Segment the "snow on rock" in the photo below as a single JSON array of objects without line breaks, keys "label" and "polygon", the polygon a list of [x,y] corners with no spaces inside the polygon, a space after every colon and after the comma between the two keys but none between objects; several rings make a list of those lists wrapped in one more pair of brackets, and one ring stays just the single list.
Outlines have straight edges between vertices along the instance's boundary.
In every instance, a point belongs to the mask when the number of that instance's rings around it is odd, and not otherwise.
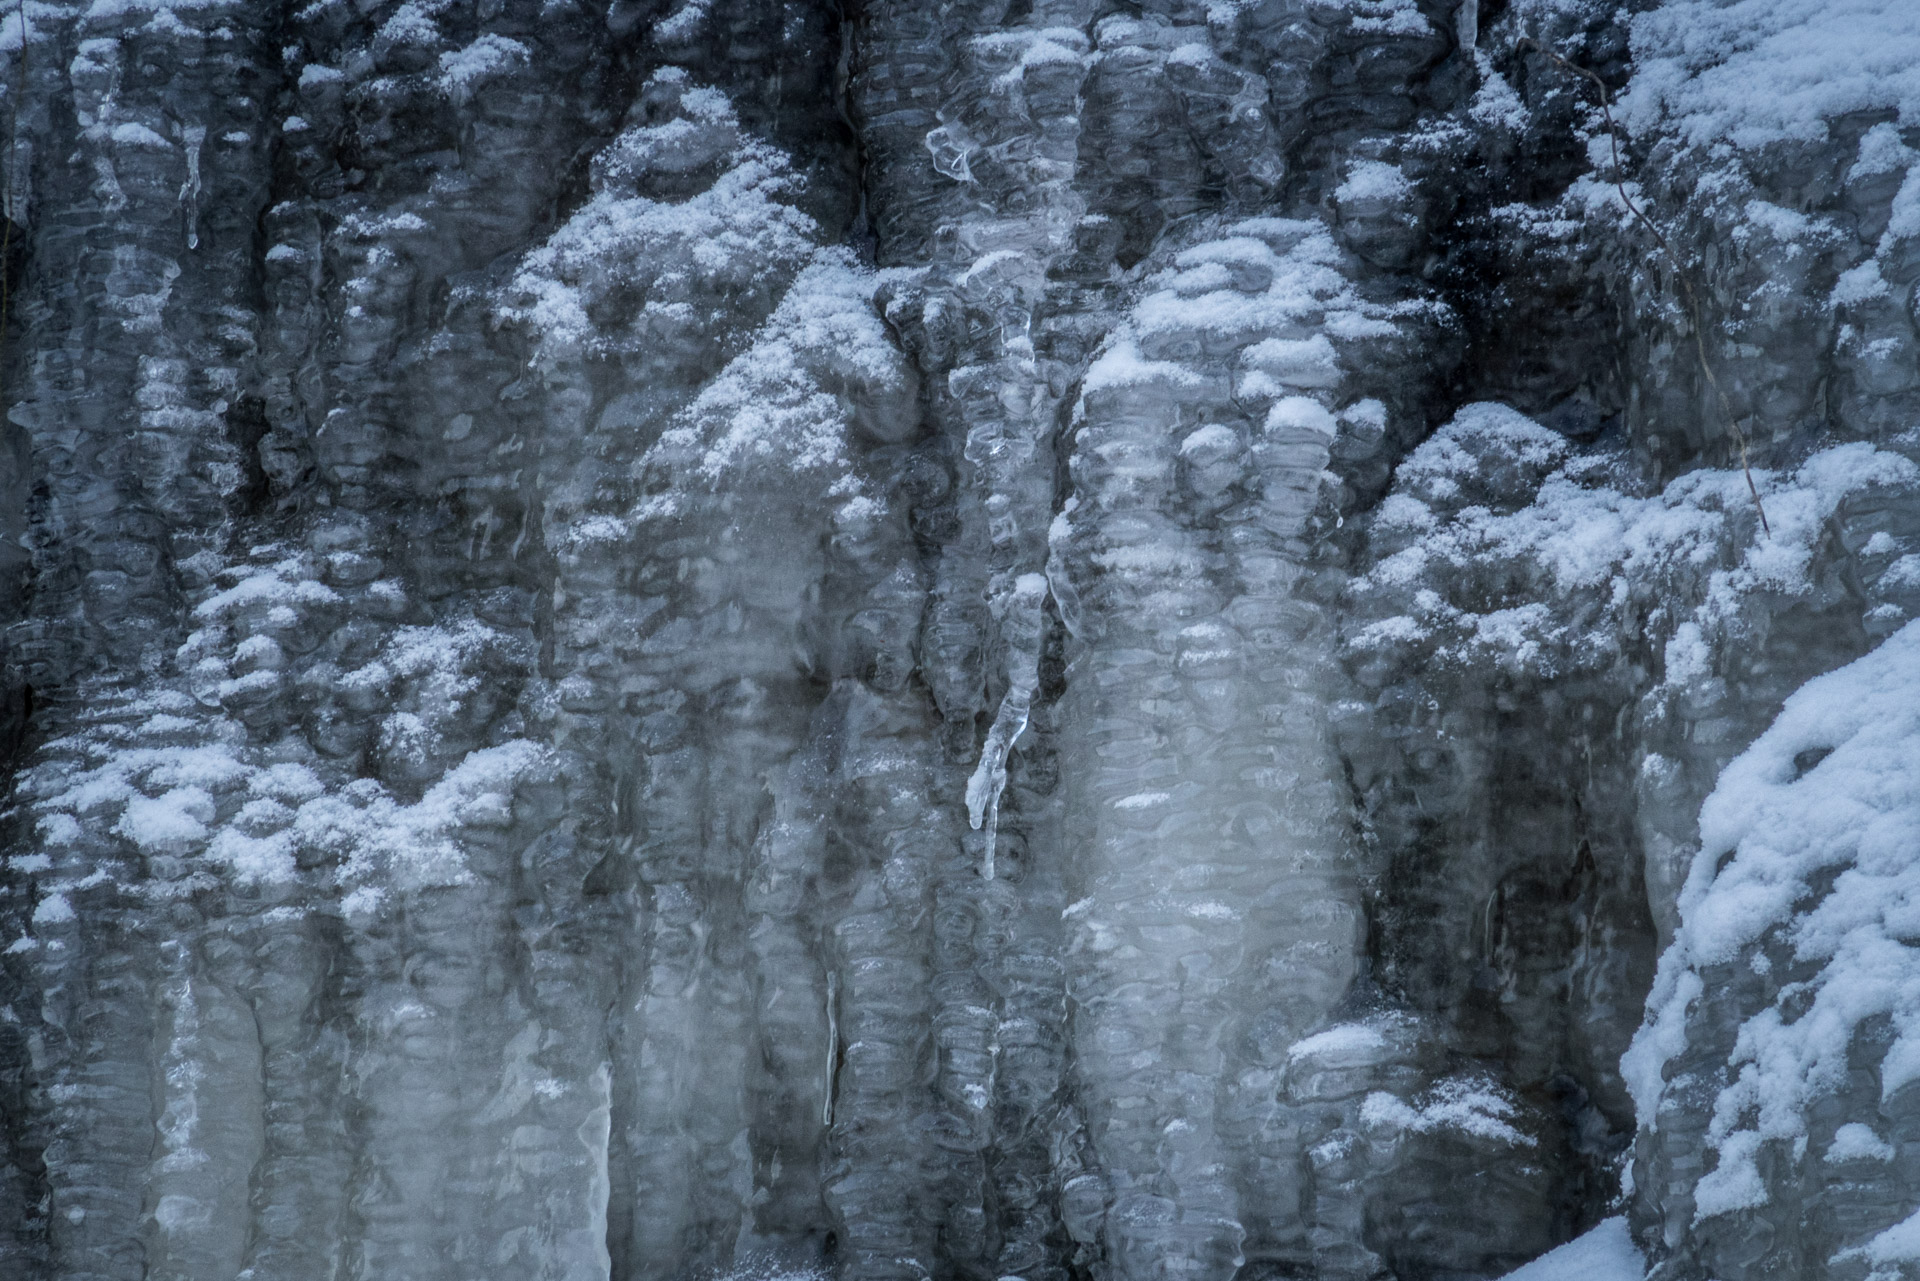
[{"label": "snow on rock", "polygon": [[[593,163],[591,199],[523,262],[502,303],[502,317],[525,323],[539,338],[546,357],[616,350],[699,332],[711,309],[701,310],[701,300],[723,294],[750,308],[757,297],[765,306],[813,250],[814,223],[784,201],[797,184],[785,154],[742,133],[730,102],[717,91],[693,86],[678,67],[657,71],[642,91],[664,120],[630,126]],[[682,186],[697,179],[705,183],[689,194]]]},{"label": "snow on rock", "polygon": [[1037,29],[1029,28],[996,32],[974,37],[970,43],[975,56],[985,64],[1003,64],[1009,67],[991,82],[996,89],[1004,89],[1019,83],[1032,68],[1062,65],[1077,69],[1088,61],[1089,40],[1083,32],[1073,28],[1053,27]]},{"label": "snow on rock", "polygon": [[1646,1261],[1632,1241],[1625,1216],[1605,1219],[1586,1233],[1507,1275],[1502,1281],[1641,1281],[1646,1272]]},{"label": "snow on rock", "polygon": [[[1692,662],[1704,636],[1717,639],[1739,624],[1743,601],[1755,593],[1802,594],[1815,548],[1837,508],[1852,495],[1920,480],[1920,468],[1900,454],[1855,442],[1820,451],[1791,473],[1753,472],[1773,532],[1763,536],[1742,471],[1701,469],[1679,476],[1656,495],[1636,495],[1617,456],[1575,450],[1568,441],[1502,404],[1469,405],[1403,461],[1370,529],[1376,563],[1353,587],[1357,621],[1348,643],[1363,662],[1369,655],[1457,665],[1487,662],[1548,675],[1606,665],[1617,651],[1629,617],[1652,593],[1669,598],[1670,656],[1681,665]],[[1548,605],[1576,595],[1588,603],[1577,610]],[[1678,614],[1678,602],[1696,597],[1690,611]]]},{"label": "snow on rock", "polygon": [[1421,36],[1431,30],[1430,24],[1413,0],[1345,0],[1344,6],[1350,14],[1353,30],[1379,36]]},{"label": "snow on rock", "polygon": [[1471,1137],[1517,1147],[1535,1147],[1538,1140],[1513,1126],[1512,1122],[1520,1113],[1519,1105],[1498,1084],[1482,1078],[1448,1078],[1437,1083],[1412,1104],[1384,1091],[1369,1094],[1361,1108],[1361,1120],[1369,1126],[1423,1133],[1439,1130],[1454,1130]]},{"label": "snow on rock", "polygon": [[[1902,300],[1920,247],[1920,173],[1909,140],[1920,117],[1920,9],[1904,0],[1844,0],[1814,5],[1787,0],[1672,0],[1630,18],[1633,71],[1617,112],[1634,141],[1624,174],[1612,174],[1613,151],[1600,136],[1589,145],[1595,176],[1576,184],[1593,214],[1601,207],[1668,272],[1677,265],[1691,276],[1694,296],[1722,295],[1726,320],[1703,335],[1704,356],[1717,365],[1731,405],[1750,441],[1782,440],[1801,422],[1829,415],[1857,439],[1885,440],[1913,425],[1916,395],[1913,325]],[[1698,351],[1683,337],[1656,359],[1674,374],[1644,407],[1655,434],[1676,434],[1696,413]],[[1670,254],[1619,206],[1615,177],[1626,180],[1641,208],[1663,227]],[[1648,297],[1663,296],[1673,326],[1695,305],[1670,281],[1648,277]],[[1830,382],[1846,390],[1826,404],[1807,389]],[[1709,434],[1730,437],[1727,425],[1715,420]]]},{"label": "snow on rock", "polygon": [[1815,5],[1793,0],[1671,0],[1635,16],[1631,25],[1635,75],[1621,101],[1622,117],[1636,134],[1670,126],[1690,145],[1705,148],[1724,141],[1748,149],[1787,139],[1824,140],[1829,118],[1851,112],[1893,108],[1908,126],[1920,121],[1920,9],[1906,0],[1830,0]]},{"label": "snow on rock", "polygon": [[1371,160],[1359,160],[1350,165],[1346,179],[1334,191],[1334,199],[1342,205],[1363,202],[1392,203],[1404,198],[1411,191],[1411,184],[1398,166]]},{"label": "snow on rock", "polygon": [[348,789],[345,801],[321,797],[302,806],[294,821],[294,832],[315,845],[344,852],[341,880],[344,885],[384,892],[388,885],[403,890],[463,884],[472,876],[457,838],[466,827],[504,827],[510,820],[513,789],[519,780],[551,761],[549,750],[523,739],[470,753],[412,805],[401,804],[377,788]]},{"label": "snow on rock", "polygon": [[[1304,340],[1314,337],[1312,330],[1323,325],[1343,337],[1385,337],[1395,332],[1389,319],[1394,309],[1362,302],[1341,270],[1342,254],[1327,229],[1318,222],[1256,217],[1230,226],[1225,235],[1184,250],[1132,311],[1129,329],[1149,360],[1181,355],[1197,335],[1204,349],[1228,349],[1251,343],[1245,358],[1256,360],[1271,335],[1297,331]],[[1105,356],[1089,372],[1090,379],[1101,371]]]},{"label": "snow on rock", "polygon": [[[496,710],[502,678],[524,667],[523,644],[471,618],[393,628],[358,666],[320,660],[312,646],[333,628],[348,598],[318,578],[342,564],[340,552],[327,564],[281,543],[254,547],[249,560],[215,573],[189,616],[198,627],[176,651],[185,689],[165,687],[119,701],[105,700],[90,724],[47,745],[41,762],[21,780],[45,849],[65,852],[103,839],[156,861],[161,875],[130,875],[117,887],[130,894],[161,897],[228,884],[255,892],[283,892],[303,881],[323,895],[353,897],[370,908],[388,893],[464,883],[472,875],[462,845],[473,832],[507,822],[517,784],[547,767],[547,749],[521,739],[475,744],[472,725]],[[373,762],[388,779],[324,777],[311,764],[281,758],[250,740],[249,728],[265,710],[297,700],[326,717],[344,706],[374,732]],[[45,855],[14,870],[33,873],[46,902],[115,877],[96,867],[82,878]],[[403,600],[395,583],[384,580],[350,590],[371,600]],[[51,908],[37,923],[55,926],[70,918]],[[306,655],[295,678],[289,650]]]},{"label": "snow on rock", "polygon": [[1348,1059],[1363,1060],[1387,1048],[1388,1040],[1379,1028],[1367,1023],[1346,1023],[1336,1025],[1294,1043],[1288,1050],[1289,1061],[1309,1057],[1321,1057],[1337,1061]]},{"label": "snow on rock", "polygon": [[529,48],[521,41],[489,33],[481,36],[461,50],[442,54],[439,59],[441,83],[448,91],[457,95],[469,93],[478,85],[528,65],[531,57]]},{"label": "snow on rock", "polygon": [[856,405],[904,393],[909,386],[903,365],[872,303],[881,277],[840,250],[823,251],[805,268],[750,346],[705,387],[676,424],[664,433],[648,461],[684,458],[690,476],[711,483],[730,470],[773,461],[796,471],[847,471],[847,436]]},{"label": "snow on rock", "polygon": [[[1909,623],[1867,656],[1812,681],[1791,697],[1770,729],[1728,767],[1701,812],[1701,847],[1680,898],[1681,929],[1660,964],[1644,1026],[1622,1064],[1644,1127],[1657,1128],[1664,1096],[1681,1085],[1669,1079],[1669,1064],[1690,1050],[1689,1010],[1714,968],[1741,961],[1781,979],[1770,1002],[1746,1018],[1716,1083],[1707,1141],[1719,1159],[1694,1188],[1697,1220],[1766,1203],[1770,1195],[1759,1164],[1766,1144],[1782,1144],[1803,1160],[1817,1103],[1847,1088],[1854,1037],[1868,1020],[1887,1019],[1892,1041],[1877,1069],[1882,1100],[1920,1078],[1920,957],[1910,941],[1920,936],[1920,623]],[[1867,1117],[1843,1125],[1823,1147],[1829,1160],[1886,1159]]]},{"label": "snow on rock", "polygon": [[1895,1155],[1893,1147],[1878,1136],[1870,1126],[1857,1122],[1850,1122],[1839,1126],[1823,1158],[1827,1164],[1838,1165],[1861,1160],[1879,1162],[1891,1161]]}]

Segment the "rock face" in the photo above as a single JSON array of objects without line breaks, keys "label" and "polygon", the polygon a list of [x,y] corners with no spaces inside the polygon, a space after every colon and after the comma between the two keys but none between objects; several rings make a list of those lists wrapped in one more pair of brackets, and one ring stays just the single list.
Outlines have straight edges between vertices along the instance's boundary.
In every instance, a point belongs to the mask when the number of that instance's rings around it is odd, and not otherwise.
[{"label": "rock face", "polygon": [[1920,1263],[1920,928],[1905,919],[1920,888],[1920,464],[1920,14],[1902,1],[1665,0],[867,0],[32,0],[0,18],[6,224],[0,238],[0,752],[0,1275],[25,1281],[621,1281],[821,1269],[846,1278],[1457,1281],[1498,1276],[1619,1212],[1663,1280],[1911,1276]]}]

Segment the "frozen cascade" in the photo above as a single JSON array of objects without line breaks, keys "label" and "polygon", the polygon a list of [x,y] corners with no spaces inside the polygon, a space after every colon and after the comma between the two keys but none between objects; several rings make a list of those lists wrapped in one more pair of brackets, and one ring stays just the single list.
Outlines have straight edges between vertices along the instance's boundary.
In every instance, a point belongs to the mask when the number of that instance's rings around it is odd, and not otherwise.
[{"label": "frozen cascade", "polygon": [[[1273,1104],[1286,1048],[1324,1019],[1353,982],[1361,918],[1355,864],[1339,821],[1338,772],[1328,733],[1331,649],[1327,619],[1293,590],[1307,569],[1301,554],[1339,425],[1326,405],[1343,380],[1326,331],[1354,336],[1392,333],[1347,288],[1332,241],[1317,224],[1264,219],[1232,225],[1178,255],[1093,362],[1083,382],[1071,470],[1078,502],[1067,532],[1068,563],[1085,616],[1103,624],[1079,638],[1068,702],[1080,727],[1068,752],[1082,830],[1071,835],[1070,980],[1078,1063],[1093,1087],[1086,1107],[1089,1133],[1111,1186],[1105,1238],[1121,1275],[1232,1276],[1251,1228],[1265,1249],[1302,1251],[1298,1225],[1273,1210],[1300,1198],[1299,1151],[1286,1152],[1284,1110]],[[1199,350],[1221,358],[1211,367],[1167,358]]]},{"label": "frozen cascade", "polygon": [[37,0],[0,17],[0,273],[0,1277],[25,1281],[763,1281],[1486,1281],[1504,1275],[1882,1281],[1920,1274],[1912,694],[1920,603],[1920,12],[1904,0],[954,0],[301,0]]},{"label": "frozen cascade", "polygon": [[1012,596],[1004,602],[1008,614],[1018,610],[1016,617],[1000,619],[1003,635],[1008,635],[1011,653],[1008,687],[988,733],[979,763],[967,782],[966,797],[970,826],[979,831],[984,824],[982,878],[993,881],[1000,800],[1007,784],[1007,758],[1027,726],[1036,685],[1043,630],[1041,612],[1049,588],[1044,574],[1024,574],[1017,578]]}]

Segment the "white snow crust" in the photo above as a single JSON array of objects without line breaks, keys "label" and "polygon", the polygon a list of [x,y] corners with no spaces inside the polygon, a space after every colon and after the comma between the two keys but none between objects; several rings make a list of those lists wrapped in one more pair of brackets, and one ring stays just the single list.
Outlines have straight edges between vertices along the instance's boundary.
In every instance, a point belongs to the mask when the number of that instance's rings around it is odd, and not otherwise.
[{"label": "white snow crust", "polygon": [[[1659,966],[1645,1024],[1621,1065],[1644,1126],[1656,1127],[1668,1063],[1687,1049],[1687,1008],[1705,989],[1707,971],[1749,954],[1763,974],[1784,963],[1800,976],[1743,1024],[1715,1098],[1707,1139],[1719,1159],[1694,1190],[1699,1219],[1767,1203],[1768,1195],[1756,1160],[1766,1143],[1805,1144],[1811,1107],[1847,1082],[1849,1046],[1866,1019],[1889,1018],[1893,1040],[1879,1071],[1883,1097],[1920,1078],[1920,969],[1913,944],[1920,939],[1920,623],[1910,623],[1855,663],[1811,681],[1789,698],[1772,727],[1727,767],[1701,812],[1701,847],[1680,897],[1681,928]],[[1885,1142],[1864,1119],[1840,1127],[1826,1160],[1885,1159]]]},{"label": "white snow crust", "polygon": [[1723,141],[1745,150],[1788,139],[1821,140],[1827,136],[1826,120],[1845,113],[1879,108],[1897,110],[1906,125],[1920,124],[1920,6],[1905,0],[1671,0],[1634,17],[1631,35],[1635,74],[1621,102],[1623,119],[1635,134],[1671,128],[1688,144],[1704,148]]},{"label": "white snow crust", "polygon": [[1508,1274],[1502,1281],[1642,1281],[1646,1271],[1645,1259],[1632,1242],[1626,1218],[1621,1216],[1604,1220],[1588,1232]]},{"label": "white snow crust", "polygon": [[[1669,680],[1682,679],[1703,661],[1706,639],[1724,634],[1752,592],[1806,592],[1814,550],[1839,504],[1865,488],[1920,482],[1920,467],[1898,454],[1855,442],[1818,452],[1793,472],[1753,471],[1773,533],[1762,537],[1742,471],[1702,469],[1678,477],[1657,494],[1640,496],[1620,484],[1606,455],[1579,453],[1563,438],[1502,404],[1468,405],[1400,464],[1393,490],[1374,516],[1375,567],[1355,584],[1356,598],[1380,615],[1350,640],[1357,650],[1419,650],[1428,661],[1462,664],[1491,662],[1548,675],[1608,660],[1617,646],[1636,587],[1705,578],[1704,600],[1676,623],[1668,653]],[[1591,610],[1555,609],[1545,601],[1577,591],[1595,600]]]},{"label": "white snow crust", "polygon": [[[315,674],[388,710],[380,726],[380,750],[424,779],[410,799],[367,777],[328,784],[312,766],[254,746],[235,711],[282,694],[286,656],[276,636],[301,627],[304,613],[340,607],[340,594],[319,581],[317,558],[270,545],[254,549],[254,562],[223,571],[191,615],[198,628],[177,651],[188,690],[168,689],[117,699],[101,695],[96,722],[43,748],[42,762],[20,780],[44,849],[60,852],[101,834],[177,870],[120,886],[124,892],[163,898],[230,884],[273,898],[303,884],[349,918],[373,912],[395,895],[470,883],[469,850],[478,832],[510,822],[517,787],[552,770],[551,750],[526,739],[510,739],[467,750],[447,749],[444,736],[457,732],[468,705],[501,670],[526,666],[518,643],[471,618],[395,629],[369,661],[347,672],[324,666]],[[11,871],[33,875],[40,900],[32,922],[38,932],[76,920],[73,893],[114,879],[99,867],[80,877],[42,853],[10,860]],[[369,590],[397,595],[398,585],[380,583]]]}]

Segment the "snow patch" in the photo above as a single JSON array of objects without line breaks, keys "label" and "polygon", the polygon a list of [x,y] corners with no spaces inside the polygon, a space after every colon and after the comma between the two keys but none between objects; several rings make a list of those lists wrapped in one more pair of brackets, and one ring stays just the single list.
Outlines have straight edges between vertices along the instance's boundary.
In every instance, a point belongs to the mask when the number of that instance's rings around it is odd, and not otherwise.
[{"label": "snow patch", "polygon": [[1350,1023],[1335,1026],[1293,1044],[1288,1050],[1289,1060],[1307,1057],[1325,1058],[1340,1061],[1361,1061],[1387,1047],[1387,1039],[1378,1028],[1368,1023]]},{"label": "snow patch", "polygon": [[[1764,1143],[1804,1141],[1811,1107],[1846,1083],[1853,1033],[1869,1018],[1886,1017],[1896,1037],[1880,1068],[1883,1098],[1920,1077],[1920,970],[1908,941],[1920,935],[1920,623],[1910,623],[1865,657],[1807,684],[1788,699],[1774,724],[1725,769],[1700,814],[1701,846],[1679,899],[1681,927],[1660,964],[1644,1025],[1621,1065],[1644,1126],[1656,1126],[1666,1064],[1687,1049],[1686,1010],[1703,989],[1702,971],[1765,945],[1782,949],[1812,977],[1787,986],[1742,1025],[1714,1101],[1707,1141],[1719,1153],[1718,1167],[1700,1179],[1694,1194],[1699,1218],[1766,1203],[1757,1161]],[[1834,1147],[1844,1154],[1868,1155],[1879,1141],[1859,1127],[1835,1134]]]},{"label": "snow patch", "polygon": [[1518,1106],[1501,1087],[1481,1078],[1451,1078],[1438,1082],[1413,1105],[1389,1093],[1377,1091],[1368,1095],[1361,1107],[1361,1120],[1367,1125],[1386,1129],[1424,1133],[1445,1129],[1511,1146],[1534,1147],[1538,1141],[1511,1125],[1511,1119],[1518,1114]]},{"label": "snow patch", "polygon": [[[1361,612],[1351,643],[1359,650],[1407,649],[1403,624],[1379,631],[1360,618],[1412,618],[1420,624],[1419,661],[1494,662],[1547,674],[1612,659],[1635,586],[1700,592],[1692,615],[1676,618],[1667,652],[1678,684],[1702,670],[1702,647],[1739,625],[1743,601],[1757,591],[1797,596],[1808,591],[1813,552],[1838,506],[1865,489],[1920,483],[1920,468],[1900,454],[1853,442],[1816,453],[1792,474],[1753,471],[1773,532],[1762,536],[1742,471],[1702,469],[1679,476],[1657,495],[1639,496],[1613,487],[1607,455],[1577,454],[1565,439],[1502,405],[1469,405],[1400,464],[1393,491],[1371,520],[1376,563],[1352,588]],[[1539,601],[1576,592],[1592,597],[1591,609],[1546,609]]]},{"label": "snow patch", "polygon": [[532,51],[522,42],[487,32],[463,49],[439,55],[440,81],[443,88],[455,94],[467,93],[476,85],[530,64]]},{"label": "snow patch", "polygon": [[1620,101],[1620,115],[1636,135],[1670,127],[1691,146],[1708,147],[1723,141],[1748,150],[1786,139],[1824,140],[1828,119],[1851,112],[1894,109],[1910,124],[1920,119],[1920,6],[1905,0],[1669,0],[1631,20],[1634,75]]},{"label": "snow patch", "polygon": [[1506,1275],[1503,1281],[1642,1281],[1646,1271],[1646,1260],[1632,1241],[1626,1216],[1605,1219],[1586,1233]]},{"label": "snow patch", "polygon": [[[798,185],[785,154],[744,136],[724,95],[710,89],[682,88],[679,117],[627,129],[596,158],[592,171],[593,197],[539,248],[527,256],[505,292],[500,314],[529,326],[540,338],[545,357],[636,349],[646,342],[698,333],[712,309],[700,300],[733,293],[743,300],[772,293],[812,255],[815,226],[805,214],[782,202]],[[711,183],[681,201],[638,194],[654,174],[674,178],[711,167],[719,170]],[[680,85],[686,77],[662,72],[651,83]]]},{"label": "snow patch", "polygon": [[1850,1122],[1839,1126],[1824,1157],[1825,1163],[1836,1164],[1851,1161],[1888,1162],[1894,1160],[1895,1152],[1891,1145],[1880,1138],[1871,1127],[1859,1122]]},{"label": "snow patch", "polygon": [[[686,482],[714,485],[726,474],[751,465],[850,477],[852,462],[847,448],[853,419],[847,393],[857,390],[867,399],[882,399],[905,388],[907,374],[871,301],[882,277],[858,264],[850,253],[836,249],[815,254],[747,350],[717,375],[649,451],[645,461]],[[677,512],[682,494],[670,492],[637,506],[635,518],[649,519]]]},{"label": "snow patch", "polygon": [[1398,166],[1379,161],[1361,160],[1350,165],[1347,177],[1333,193],[1335,200],[1343,204],[1365,201],[1385,204],[1401,200],[1411,191],[1412,185]]}]

